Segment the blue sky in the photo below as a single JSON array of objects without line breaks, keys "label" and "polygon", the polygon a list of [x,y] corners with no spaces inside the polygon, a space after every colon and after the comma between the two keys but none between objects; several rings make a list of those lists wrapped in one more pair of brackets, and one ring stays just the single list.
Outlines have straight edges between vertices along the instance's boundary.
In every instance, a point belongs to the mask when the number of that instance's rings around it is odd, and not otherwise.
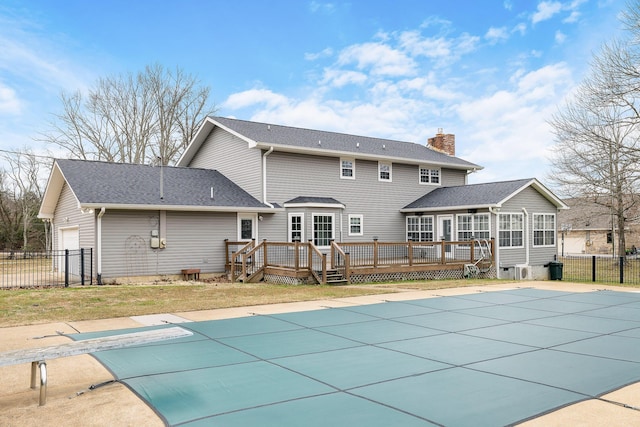
[{"label": "blue sky", "polygon": [[317,0],[181,0],[103,0],[4,0],[0,5],[0,149],[8,150],[29,147],[40,153],[48,148],[36,140],[60,108],[59,93],[89,89],[99,77],[142,70],[147,65],[158,63],[168,67],[178,66],[208,85],[219,115],[275,123],[423,143],[440,129],[456,135],[456,155],[486,168],[470,177],[470,183],[533,177],[547,179],[549,148],[555,143],[547,121],[588,70],[590,59],[602,43],[621,33],[618,15],[625,6],[625,0],[516,1],[382,0],[325,1]]}]

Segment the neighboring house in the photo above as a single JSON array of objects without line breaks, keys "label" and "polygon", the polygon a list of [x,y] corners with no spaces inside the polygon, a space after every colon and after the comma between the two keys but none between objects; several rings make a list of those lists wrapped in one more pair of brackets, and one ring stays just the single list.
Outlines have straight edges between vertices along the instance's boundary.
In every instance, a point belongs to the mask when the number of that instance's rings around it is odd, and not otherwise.
[{"label": "neighboring house", "polygon": [[383,242],[495,239],[496,274],[500,277],[516,277],[516,266],[529,266],[530,277],[547,277],[545,266],[555,258],[557,247],[557,211],[568,207],[536,179],[467,185],[467,176],[482,167],[455,156],[455,136],[438,133],[427,145],[216,117],[208,117],[174,168],[71,160],[56,160],[39,216],[52,222],[54,249],[70,245],[96,248],[96,271],[104,278],[135,275],[179,274],[182,268],[199,268],[204,272],[222,272],[225,268],[225,239],[243,241],[254,239],[280,242],[309,241],[325,252],[333,240],[347,243],[377,240]]},{"label": "neighboring house", "polygon": [[[611,209],[585,198],[571,198],[563,201],[571,208],[558,214],[558,234],[559,238],[558,251],[560,255],[578,255],[582,254],[595,255],[611,255],[614,251],[614,245],[618,244],[618,233],[617,220],[612,214]],[[625,230],[626,249],[640,248],[640,208],[636,208],[628,212],[628,221]],[[620,253],[618,248],[615,249],[616,254]]]}]

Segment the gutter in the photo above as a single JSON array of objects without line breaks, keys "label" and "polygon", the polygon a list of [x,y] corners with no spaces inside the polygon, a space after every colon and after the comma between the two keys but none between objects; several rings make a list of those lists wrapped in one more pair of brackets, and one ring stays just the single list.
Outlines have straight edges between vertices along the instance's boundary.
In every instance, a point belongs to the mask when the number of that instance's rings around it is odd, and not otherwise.
[{"label": "gutter", "polygon": [[266,160],[267,156],[271,154],[274,150],[274,149],[273,145],[263,154],[262,161],[263,161],[262,168],[263,178],[262,176],[263,192],[263,203],[267,205],[271,208],[275,207],[267,201],[267,181]]},{"label": "gutter", "polygon": [[106,213],[106,208],[103,206],[97,216],[97,284],[102,286],[102,224],[102,216]]}]

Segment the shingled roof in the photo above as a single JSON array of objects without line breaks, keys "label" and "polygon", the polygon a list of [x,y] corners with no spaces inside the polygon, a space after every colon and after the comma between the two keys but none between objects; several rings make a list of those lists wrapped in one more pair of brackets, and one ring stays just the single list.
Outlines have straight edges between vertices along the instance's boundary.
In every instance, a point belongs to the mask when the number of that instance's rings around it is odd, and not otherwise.
[{"label": "shingled roof", "polygon": [[404,212],[411,212],[448,209],[457,209],[478,208],[499,207],[509,199],[527,187],[532,186],[559,208],[566,208],[565,204],[534,178],[517,180],[446,187],[437,188],[401,209]]},{"label": "shingled roof", "polygon": [[[108,207],[112,208],[161,209],[166,208],[186,210],[223,210],[234,211],[249,207],[252,211],[272,209],[255,198],[217,171],[197,168],[164,167],[133,164],[113,163],[93,161],[58,159],[47,187],[56,186],[61,191],[60,175],[65,179],[81,207],[90,208]],[[40,212],[53,208],[44,201]]]},{"label": "shingled roof", "polygon": [[220,117],[208,117],[196,136],[177,164],[184,166],[190,161],[213,128],[218,126],[247,141],[250,145],[266,149],[273,147],[277,150],[310,153],[319,155],[344,156],[366,159],[394,160],[413,164],[422,163],[448,167],[456,169],[478,170],[482,167],[462,159],[434,150],[423,144],[325,131],[278,125]]}]

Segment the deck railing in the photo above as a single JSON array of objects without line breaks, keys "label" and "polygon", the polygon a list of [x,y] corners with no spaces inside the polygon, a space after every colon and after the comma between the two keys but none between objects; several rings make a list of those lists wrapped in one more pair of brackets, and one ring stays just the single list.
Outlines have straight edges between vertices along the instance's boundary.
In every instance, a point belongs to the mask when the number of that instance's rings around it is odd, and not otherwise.
[{"label": "deck railing", "polygon": [[310,241],[306,243],[294,242],[269,242],[265,239],[258,245],[254,242],[233,242],[226,240],[227,266],[232,281],[241,280],[250,281],[268,269],[295,272],[306,272],[314,277],[320,283],[327,283],[327,269],[336,270],[348,283],[354,271],[368,269],[394,269],[399,271],[411,269],[430,268],[441,265],[453,268],[458,265],[484,263],[493,265],[494,242],[493,239],[482,242],[478,241],[402,242],[380,242],[376,240],[369,242],[338,243],[332,240],[329,254],[324,254]]}]

